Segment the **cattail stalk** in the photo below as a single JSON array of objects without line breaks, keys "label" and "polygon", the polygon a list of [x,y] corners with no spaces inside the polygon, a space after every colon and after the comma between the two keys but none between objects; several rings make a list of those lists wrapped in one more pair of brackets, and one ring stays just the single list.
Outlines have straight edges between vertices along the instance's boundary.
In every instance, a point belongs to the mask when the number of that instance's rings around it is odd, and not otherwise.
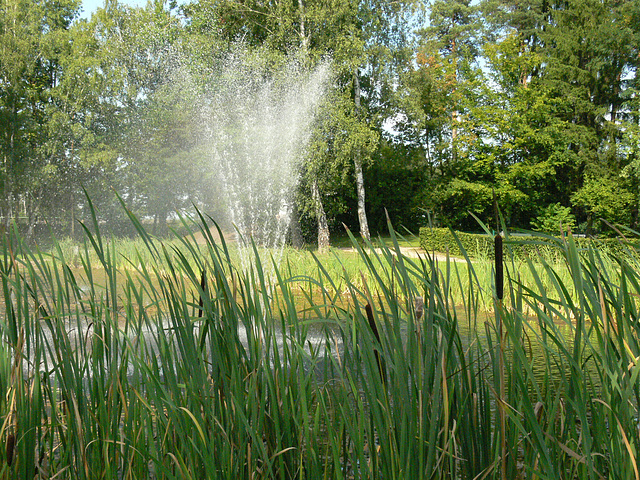
[{"label": "cattail stalk", "polygon": [[206,270],[203,269],[201,276],[201,280],[200,284],[202,292],[201,294],[200,292],[199,304],[199,308],[198,317],[202,319],[203,313],[203,294],[206,288],[207,284],[206,274]]},{"label": "cattail stalk", "polygon": [[496,235],[494,240],[495,262],[495,281],[496,295],[499,301],[503,299],[503,285],[504,281],[503,272],[503,246],[502,235]]},{"label": "cattail stalk", "polygon": [[503,325],[501,315],[501,311],[503,295],[503,285],[504,281],[503,272],[503,246],[502,237],[499,233],[494,239],[495,267],[495,288],[497,301],[495,310],[499,339],[499,394],[500,398],[498,403],[499,407],[501,438],[501,479],[506,480],[506,413],[504,408],[505,402],[505,384],[504,361],[504,340]]},{"label": "cattail stalk", "polygon": [[[372,308],[368,302],[365,307],[366,315],[371,329],[378,343],[379,347],[381,347],[381,342],[379,332],[374,318]],[[380,354],[379,348],[378,347],[374,349],[374,353],[378,368],[381,380],[382,380],[383,384],[386,384],[386,377],[384,372],[385,370],[384,361]]]},{"label": "cattail stalk", "polygon": [[7,463],[10,467],[11,466],[13,462],[14,451],[15,447],[15,436],[13,433],[8,435],[6,443],[6,455]]}]

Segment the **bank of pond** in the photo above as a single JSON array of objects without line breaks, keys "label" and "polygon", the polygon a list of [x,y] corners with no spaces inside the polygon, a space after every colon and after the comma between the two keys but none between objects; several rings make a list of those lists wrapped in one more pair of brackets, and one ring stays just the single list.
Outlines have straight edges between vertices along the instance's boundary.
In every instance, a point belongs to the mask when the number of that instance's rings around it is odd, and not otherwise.
[{"label": "bank of pond", "polygon": [[454,262],[427,254],[412,258],[403,256],[395,233],[379,248],[353,238],[352,256],[292,252],[275,261],[273,253],[254,247],[243,253],[251,260],[241,262],[236,247],[203,233],[204,242],[195,242],[188,236],[161,243],[139,227],[139,242],[128,250],[87,228],[84,241],[71,249],[59,242],[47,253],[27,246],[19,237],[6,236],[1,256],[0,379],[0,478],[207,478],[544,479],[638,479],[640,346],[638,334],[639,267],[635,253],[603,252],[593,245],[577,244],[570,235],[557,241],[553,260],[541,256],[529,258]]}]

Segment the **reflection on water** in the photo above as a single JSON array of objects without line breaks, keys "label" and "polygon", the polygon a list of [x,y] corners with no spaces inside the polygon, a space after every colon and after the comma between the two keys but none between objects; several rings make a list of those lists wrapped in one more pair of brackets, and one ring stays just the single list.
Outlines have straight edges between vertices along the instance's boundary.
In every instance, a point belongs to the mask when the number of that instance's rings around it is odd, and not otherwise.
[{"label": "reflection on water", "polygon": [[[570,360],[573,356],[574,340],[576,333],[576,326],[562,319],[549,317],[539,318],[533,314],[525,315],[520,312],[502,310],[505,361],[506,365],[516,364],[529,369],[537,382],[537,388],[553,389],[568,383],[567,379],[571,372]],[[475,348],[475,353],[485,357],[489,355],[489,348],[498,349],[499,334],[497,324],[497,317],[494,312],[486,312],[470,321],[464,310],[456,309],[457,328],[465,348]],[[597,344],[592,337],[582,339],[584,352],[581,370],[597,388],[598,382],[598,373],[592,353],[599,353]],[[513,376],[519,373],[508,369],[507,374]]]},{"label": "reflection on water", "polygon": [[[574,325],[567,322],[507,311],[503,312],[505,338],[504,348],[506,365],[519,365],[530,370],[537,382],[537,388],[551,388],[567,384],[567,376],[571,374],[570,358],[573,354]],[[304,326],[304,338],[296,337],[289,332],[283,332],[280,318],[273,318],[271,322],[277,347],[281,352],[285,342],[301,344],[308,360],[307,367],[320,377],[328,373],[328,359],[317,352],[329,352],[337,362],[344,353],[343,337],[340,333],[340,326],[345,327],[355,313],[351,295],[335,295],[329,303],[326,297],[298,288],[293,288],[293,300],[299,312],[298,318]],[[455,329],[460,338],[464,352],[489,364],[491,356],[499,346],[495,312],[482,311],[469,313],[464,307],[457,306],[448,313],[448,319],[423,317],[423,322],[441,324],[448,321]],[[141,300],[149,318],[155,317],[164,319],[134,327],[120,323],[119,327],[131,343],[144,343],[149,351],[156,351],[159,331],[171,338],[172,324],[157,311],[164,307],[143,292]],[[91,348],[94,326],[90,318],[66,322],[69,348],[74,351],[81,350],[88,354]],[[107,290],[104,286],[107,280],[102,269],[93,269],[90,286],[81,268],[74,272],[83,299],[105,295]],[[599,382],[593,354],[599,354],[591,338],[583,339],[585,351],[581,368],[596,386]],[[400,322],[398,330],[403,337],[402,343],[406,345],[409,331],[407,318],[389,319],[390,326]],[[249,335],[244,325],[238,325],[238,337],[246,349],[249,344]],[[126,308],[126,287],[120,284],[118,295],[120,299],[123,319]],[[194,334],[199,335],[199,323],[194,312]],[[44,328],[47,339],[51,344],[55,333]],[[387,306],[381,303],[379,314],[389,316]],[[135,284],[138,279],[135,272],[129,272],[129,281]],[[386,331],[383,323],[381,329],[383,337],[395,333]],[[281,302],[281,295],[275,293],[272,297],[276,303]],[[53,359],[47,354],[44,360],[50,365]],[[272,305],[272,311],[276,313],[281,305]],[[508,370],[508,376],[518,373]],[[158,291],[162,290],[154,283]]]}]

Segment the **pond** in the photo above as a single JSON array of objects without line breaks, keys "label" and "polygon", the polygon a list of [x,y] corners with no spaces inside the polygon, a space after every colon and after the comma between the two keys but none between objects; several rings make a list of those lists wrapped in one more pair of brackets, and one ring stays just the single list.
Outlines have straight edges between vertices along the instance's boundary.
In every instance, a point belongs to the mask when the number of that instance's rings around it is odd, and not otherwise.
[{"label": "pond", "polygon": [[[344,353],[345,345],[344,340],[349,338],[349,330],[355,314],[352,297],[348,294],[333,296],[329,305],[319,292],[315,296],[306,289],[293,287],[291,298],[298,311],[299,329],[291,329],[282,325],[282,319],[277,316],[283,306],[281,294],[270,295],[281,305],[270,305],[275,316],[267,323],[255,322],[271,329],[276,343],[272,346],[282,351],[285,342],[300,343],[308,358],[307,367],[314,370],[314,375],[319,379],[330,370],[323,359],[310,360],[312,356],[318,356],[320,351],[329,350],[336,360]],[[504,315],[506,321],[517,319],[522,322],[519,338],[507,340],[505,350],[506,359],[512,355],[514,342],[521,344],[525,361],[539,382],[549,387],[566,383],[566,377],[571,371],[564,351],[572,348],[575,331],[574,325],[563,321],[541,322],[534,315]],[[128,309],[125,300],[126,289],[124,283],[119,286],[120,310],[113,318],[117,318],[120,331],[126,342],[144,343],[147,350],[154,351],[158,350],[158,337],[172,339],[175,326],[167,315],[158,313],[159,308],[166,309],[166,305],[161,306],[148,295],[148,289],[141,289],[142,294],[138,300],[144,307],[144,316],[147,320],[136,325],[126,325],[132,316],[126,313]],[[470,319],[467,311],[460,305],[450,311],[447,319],[442,318],[440,313],[432,320],[439,324],[455,321],[456,334],[460,337],[463,350],[468,353],[471,348],[474,357],[488,360],[492,349],[497,349],[496,313],[488,311],[478,311]],[[65,322],[70,349],[81,350],[83,355],[90,355],[95,323],[88,315],[72,318],[70,313],[69,319]],[[77,268],[72,270],[82,294],[81,302],[90,300],[91,296],[100,298],[106,295],[106,277],[103,269],[93,269],[92,274],[93,285],[88,285],[84,270]],[[193,335],[200,335],[202,320],[197,317],[195,296],[190,295]],[[240,322],[237,326],[237,336],[246,350],[249,346],[249,337],[246,324]],[[587,358],[583,365],[586,374],[597,384],[597,370],[593,362]],[[399,328],[405,345],[408,336],[416,333],[408,331],[407,318],[401,318]],[[44,327],[47,343],[53,344],[56,332]],[[128,281],[136,285],[141,279],[133,272],[128,272]],[[157,277],[152,279],[155,291],[161,291]],[[382,303],[386,312],[378,311],[379,319],[388,314],[388,307]],[[48,352],[42,360],[50,364],[53,359]],[[381,334],[383,338],[387,335],[386,326],[381,324]],[[128,366],[129,375],[133,374],[134,362]],[[364,306],[360,305],[360,311],[364,316]],[[295,330],[303,337],[291,333]]]}]

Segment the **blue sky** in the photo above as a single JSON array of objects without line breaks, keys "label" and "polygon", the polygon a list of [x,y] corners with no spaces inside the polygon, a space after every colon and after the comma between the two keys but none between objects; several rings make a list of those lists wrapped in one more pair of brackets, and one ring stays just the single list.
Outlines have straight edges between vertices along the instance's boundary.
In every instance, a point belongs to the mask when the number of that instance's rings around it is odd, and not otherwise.
[{"label": "blue sky", "polygon": [[[104,6],[104,0],[83,0],[82,4],[82,8],[83,12],[80,14],[84,18],[89,18],[92,12],[93,12],[98,8]],[[120,0],[120,3],[129,5],[134,6],[145,6],[148,0]]]}]

